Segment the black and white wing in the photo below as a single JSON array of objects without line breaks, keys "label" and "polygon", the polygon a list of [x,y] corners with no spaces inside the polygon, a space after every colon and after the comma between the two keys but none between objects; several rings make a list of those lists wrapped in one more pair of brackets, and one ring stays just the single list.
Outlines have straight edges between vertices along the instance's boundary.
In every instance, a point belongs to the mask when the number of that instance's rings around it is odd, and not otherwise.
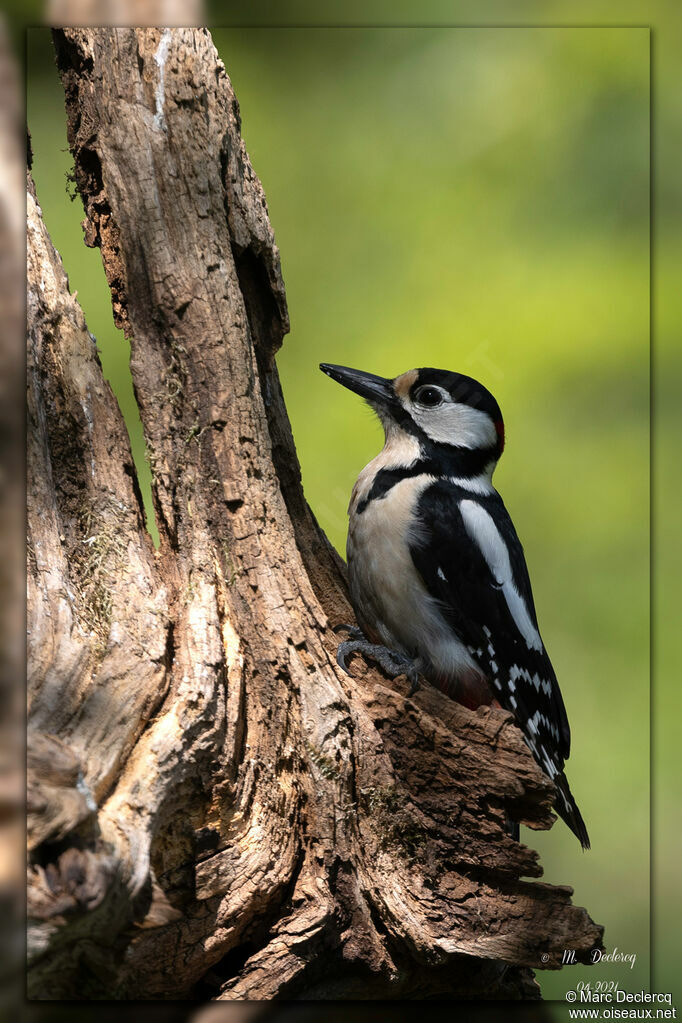
[{"label": "black and white wing", "polygon": [[587,832],[562,769],[570,751],[570,731],[564,704],[554,671],[540,635],[522,546],[504,504],[496,492],[480,496],[442,479],[432,484],[421,496],[418,511],[420,528],[411,545],[411,557],[430,594],[439,601],[444,617],[489,680],[500,703],[514,714],[539,765],[556,785],[558,793],[556,809],[585,847],[590,847]]}]

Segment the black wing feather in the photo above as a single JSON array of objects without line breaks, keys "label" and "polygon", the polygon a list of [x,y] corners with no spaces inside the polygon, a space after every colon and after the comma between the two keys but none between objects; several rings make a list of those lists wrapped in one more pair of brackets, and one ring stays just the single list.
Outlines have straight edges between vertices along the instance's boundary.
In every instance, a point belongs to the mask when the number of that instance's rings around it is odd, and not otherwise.
[{"label": "black wing feather", "polygon": [[529,577],[522,547],[505,506],[497,493],[479,496],[441,479],[423,493],[418,509],[420,528],[411,546],[413,561],[429,592],[440,602],[444,616],[492,683],[499,702],[514,714],[540,766],[553,778],[561,797],[557,803],[557,809],[585,845],[589,844],[586,831],[563,774],[563,766],[570,753],[570,731],[564,704],[554,671],[543,643],[540,650],[530,649],[514,620],[501,587],[491,572],[482,552],[466,530],[460,509],[460,500],[476,500],[491,515],[509,553],[514,582],[536,627],[537,621]]}]

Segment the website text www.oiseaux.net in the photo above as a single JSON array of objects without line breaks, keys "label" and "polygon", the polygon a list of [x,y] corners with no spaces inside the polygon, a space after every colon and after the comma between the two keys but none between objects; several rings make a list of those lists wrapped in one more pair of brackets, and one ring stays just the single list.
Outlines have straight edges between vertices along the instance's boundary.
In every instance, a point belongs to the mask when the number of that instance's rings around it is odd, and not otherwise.
[{"label": "website text www.oiseaux.net", "polygon": [[[569,1019],[584,1020],[670,1019],[677,1019],[677,1010],[672,1005],[671,994],[642,992],[633,993],[617,990],[596,995],[589,991],[571,991],[565,995],[567,1002],[592,1002],[607,1003],[598,1005],[590,1004],[571,1007],[568,1013]],[[621,1005],[615,1005],[611,1003],[621,1003]]]}]

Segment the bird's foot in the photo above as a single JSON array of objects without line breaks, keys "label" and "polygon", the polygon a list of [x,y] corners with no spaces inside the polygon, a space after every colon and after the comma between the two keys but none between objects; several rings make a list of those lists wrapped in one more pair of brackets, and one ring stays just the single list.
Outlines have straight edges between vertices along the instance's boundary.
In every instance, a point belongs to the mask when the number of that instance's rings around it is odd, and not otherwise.
[{"label": "bird's foot", "polygon": [[419,687],[419,671],[415,662],[407,657],[382,645],[372,643],[365,639],[361,631],[352,627],[348,627],[352,638],[341,643],[337,650],[337,663],[346,673],[350,674],[345,660],[354,653],[360,653],[374,661],[393,679],[404,674],[410,683],[409,696],[413,695]]}]

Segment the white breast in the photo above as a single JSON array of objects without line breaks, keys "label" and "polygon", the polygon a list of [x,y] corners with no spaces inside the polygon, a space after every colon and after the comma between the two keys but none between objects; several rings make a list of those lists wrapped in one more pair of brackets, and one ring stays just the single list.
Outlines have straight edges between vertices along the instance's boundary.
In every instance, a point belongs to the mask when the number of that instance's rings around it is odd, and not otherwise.
[{"label": "white breast", "polygon": [[457,638],[442,615],[438,601],[430,596],[413,564],[408,544],[418,538],[419,524],[413,515],[421,494],[434,480],[433,476],[425,474],[405,479],[394,485],[382,498],[372,500],[358,515],[357,508],[368,495],[377,470],[378,457],[361,474],[351,500],[347,553],[352,601],[360,623],[373,639],[412,658],[417,657],[434,668],[439,675],[452,678],[479,671],[466,648]]}]

